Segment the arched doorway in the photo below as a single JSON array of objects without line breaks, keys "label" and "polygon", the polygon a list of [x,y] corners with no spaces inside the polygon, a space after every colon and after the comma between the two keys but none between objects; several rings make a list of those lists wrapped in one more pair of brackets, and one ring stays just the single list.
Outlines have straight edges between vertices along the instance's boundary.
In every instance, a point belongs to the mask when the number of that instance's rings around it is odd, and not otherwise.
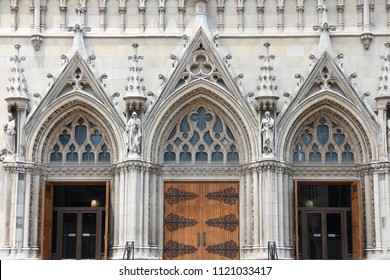
[{"label": "arched doorway", "polygon": [[109,224],[111,204],[110,185],[112,180],[111,165],[118,156],[116,137],[112,132],[113,128],[108,126],[106,120],[91,107],[80,100],[75,100],[71,108],[68,103],[57,109],[56,114],[50,114],[41,125],[40,130],[30,130],[37,134],[34,145],[30,145],[33,159],[41,161],[42,165],[46,166],[44,176],[38,181],[42,186],[42,207],[40,212],[41,228],[41,259],[108,259]]},{"label": "arched doorway", "polygon": [[320,110],[303,122],[301,126],[296,132],[291,146],[290,153],[294,168],[295,176],[294,184],[296,255],[296,259],[362,259],[362,247],[361,192],[360,181],[357,175],[357,164],[362,156],[359,143],[354,131],[342,118],[327,110]]}]

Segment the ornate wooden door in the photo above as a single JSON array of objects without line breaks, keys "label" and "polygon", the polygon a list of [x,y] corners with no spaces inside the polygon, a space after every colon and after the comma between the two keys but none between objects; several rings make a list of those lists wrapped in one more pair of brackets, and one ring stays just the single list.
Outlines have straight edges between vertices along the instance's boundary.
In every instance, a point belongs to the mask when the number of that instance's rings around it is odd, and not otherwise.
[{"label": "ornate wooden door", "polygon": [[238,182],[167,182],[164,186],[164,259],[239,259],[239,186]]}]

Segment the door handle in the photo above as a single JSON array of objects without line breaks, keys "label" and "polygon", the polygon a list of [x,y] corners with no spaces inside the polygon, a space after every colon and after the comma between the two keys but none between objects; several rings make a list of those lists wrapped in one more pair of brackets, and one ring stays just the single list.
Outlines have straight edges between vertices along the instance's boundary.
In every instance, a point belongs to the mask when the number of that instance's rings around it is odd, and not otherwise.
[{"label": "door handle", "polygon": [[206,244],[206,234],[207,233],[203,232],[203,245],[205,248]]},{"label": "door handle", "polygon": [[198,232],[197,235],[197,245],[199,248],[200,244],[200,232]]}]

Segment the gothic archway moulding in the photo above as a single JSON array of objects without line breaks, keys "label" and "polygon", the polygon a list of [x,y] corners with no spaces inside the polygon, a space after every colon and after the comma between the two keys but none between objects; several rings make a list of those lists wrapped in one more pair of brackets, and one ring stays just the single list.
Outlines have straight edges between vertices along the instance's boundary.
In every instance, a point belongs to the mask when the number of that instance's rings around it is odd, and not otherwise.
[{"label": "gothic archway moulding", "polygon": [[237,142],[240,146],[240,163],[248,163],[257,153],[257,148],[255,136],[256,134],[256,121],[253,115],[246,114],[246,110],[240,107],[237,101],[233,102],[233,98],[220,90],[210,90],[198,85],[198,87],[192,88],[188,91],[174,94],[177,98],[173,98],[164,103],[164,107],[158,109],[154,117],[149,120],[147,125],[149,132],[149,138],[147,140],[145,153],[149,159],[156,163],[161,163],[163,151],[163,144],[171,131],[173,126],[186,114],[191,110],[203,105],[213,108],[222,116],[229,125],[234,134],[237,136]]},{"label": "gothic archway moulding", "polygon": [[[290,116],[283,116],[287,121],[282,124],[282,126],[278,127],[279,132],[278,145],[278,152],[282,159],[289,163],[293,163],[292,146],[297,136],[305,126],[308,123],[321,116],[331,116],[332,119],[337,119],[339,125],[353,138],[354,144],[353,148],[357,153],[355,164],[361,164],[370,162],[376,159],[378,154],[377,151],[378,149],[373,140],[371,135],[378,135],[379,128],[374,120],[370,120],[371,116],[362,116],[360,111],[354,106],[347,107],[341,104],[337,98],[332,99],[324,98],[318,100],[298,105],[303,109],[298,109],[296,113]],[[350,108],[356,108],[356,111],[351,111]]]},{"label": "gothic archway moulding", "polygon": [[84,116],[89,119],[94,121],[106,133],[107,139],[110,144],[111,156],[111,162],[115,162],[124,155],[121,153],[125,153],[124,132],[124,124],[119,122],[104,109],[101,103],[97,102],[90,97],[76,95],[76,98],[65,98],[60,102],[49,107],[43,112],[42,116],[47,116],[27,127],[26,131],[27,139],[29,140],[26,144],[26,154],[28,159],[34,162],[47,164],[47,153],[50,153],[48,145],[58,127],[76,116]]}]

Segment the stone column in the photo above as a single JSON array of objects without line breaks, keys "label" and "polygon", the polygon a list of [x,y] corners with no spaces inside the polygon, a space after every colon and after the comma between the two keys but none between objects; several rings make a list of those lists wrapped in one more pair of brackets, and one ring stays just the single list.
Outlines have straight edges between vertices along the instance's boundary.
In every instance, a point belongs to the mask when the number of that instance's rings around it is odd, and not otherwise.
[{"label": "stone column", "polygon": [[344,29],[344,4],[339,4],[337,5],[338,19],[338,27],[339,31],[343,31]]},{"label": "stone column", "polygon": [[63,30],[63,33],[66,29],[66,17],[67,7],[66,5],[62,5],[59,7],[60,13],[60,28],[62,32]]},{"label": "stone column", "polygon": [[179,30],[180,32],[184,32],[185,30],[185,25],[184,16],[186,11],[186,7],[184,6],[180,6],[178,7],[179,19]]},{"label": "stone column", "polygon": [[237,7],[236,10],[237,10],[238,18],[238,25],[237,27],[239,32],[243,32],[244,30],[244,21],[243,23],[244,15],[245,7],[243,6],[243,2],[242,5]]},{"label": "stone column", "polygon": [[119,10],[120,18],[120,29],[123,33],[126,29],[125,18],[126,10],[127,12],[127,7],[125,6],[121,6],[117,9]]},{"label": "stone column", "polygon": [[145,18],[146,6],[140,6],[138,7],[139,17],[139,29],[141,33],[145,32],[146,25],[145,22]]},{"label": "stone column", "polygon": [[218,30],[219,32],[223,32],[224,28],[224,15],[225,7],[223,5],[219,5],[217,6],[218,20]]},{"label": "stone column", "polygon": [[264,10],[265,10],[264,6],[257,6],[258,20],[258,30],[261,32],[265,31],[264,30],[264,20],[263,18],[264,14]]},{"label": "stone column", "polygon": [[296,8],[298,16],[298,20],[297,27],[298,30],[303,31],[304,27],[303,15],[304,13],[304,6],[297,6]]},{"label": "stone column", "polygon": [[278,23],[277,26],[279,32],[280,30],[280,32],[284,30],[284,13],[285,7],[283,6],[277,6],[278,19]]},{"label": "stone column", "polygon": [[103,30],[103,33],[106,29],[106,17],[107,7],[101,6],[99,7],[100,21],[100,28],[102,32]]},{"label": "stone column", "polygon": [[159,30],[160,32],[164,32],[165,30],[166,25],[165,22],[165,17],[166,7],[162,5],[161,4],[158,8],[159,16]]}]

